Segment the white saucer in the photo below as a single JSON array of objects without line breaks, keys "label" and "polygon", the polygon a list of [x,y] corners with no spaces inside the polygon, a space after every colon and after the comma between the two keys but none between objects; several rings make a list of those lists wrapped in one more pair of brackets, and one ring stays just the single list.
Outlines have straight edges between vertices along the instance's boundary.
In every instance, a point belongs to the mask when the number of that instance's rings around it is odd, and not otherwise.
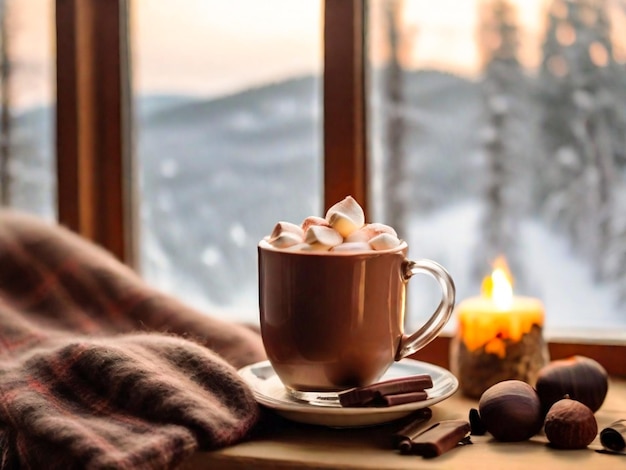
[{"label": "white saucer", "polygon": [[433,387],[427,390],[429,398],[423,401],[382,408],[371,407],[359,408],[344,408],[337,404],[331,405],[319,406],[297,401],[289,396],[280,380],[275,373],[269,361],[265,361],[245,367],[239,370],[240,375],[251,387],[258,403],[274,410],[279,414],[288,419],[303,423],[336,427],[352,427],[367,426],[386,423],[404,417],[416,410],[434,405],[450,397],[458,389],[458,381],[454,375],[445,369],[428,363],[407,359],[392,364],[381,380],[421,374],[429,374],[433,382]]}]

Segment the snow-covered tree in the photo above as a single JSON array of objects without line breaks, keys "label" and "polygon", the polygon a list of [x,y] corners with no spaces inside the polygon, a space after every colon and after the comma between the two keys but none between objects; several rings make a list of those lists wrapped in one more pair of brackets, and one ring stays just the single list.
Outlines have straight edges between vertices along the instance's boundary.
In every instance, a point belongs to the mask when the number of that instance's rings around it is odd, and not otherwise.
[{"label": "snow-covered tree", "polygon": [[[614,165],[617,171],[614,172],[613,201],[610,217],[610,239],[604,262],[603,267],[610,280],[616,283],[619,302],[622,306],[626,305],[626,142],[626,71],[623,64],[617,64],[612,61],[610,65],[615,69],[614,77],[610,84],[613,88],[612,98],[619,104],[613,108],[615,112],[615,123],[612,136],[615,142],[615,158]],[[619,0],[616,4],[622,15],[626,14],[626,0]]]},{"label": "snow-covered tree", "polygon": [[402,0],[387,0],[384,5],[384,14],[386,22],[386,34],[388,45],[389,55],[387,63],[383,71],[383,97],[385,105],[385,148],[386,154],[385,163],[385,198],[386,204],[385,221],[396,229],[400,237],[407,238],[407,231],[408,205],[410,198],[407,174],[406,153],[404,148],[406,125],[402,110],[405,105],[403,75],[404,71],[400,60],[403,37],[401,25],[403,4]]},{"label": "snow-covered tree", "polygon": [[550,218],[569,237],[575,250],[589,260],[598,279],[603,277],[606,252],[611,242],[611,217],[613,213],[613,192],[615,184],[614,166],[624,151],[624,131],[621,107],[623,103],[616,91],[619,75],[623,73],[614,61],[605,0],[557,0],[552,3],[543,51],[544,55],[540,77],[540,100],[543,105],[542,129],[545,147],[545,163],[541,173],[539,195]]},{"label": "snow-covered tree", "polygon": [[11,143],[10,139],[11,135],[11,101],[10,78],[11,66],[8,42],[9,37],[7,16],[8,10],[6,0],[0,0],[0,205],[7,206],[11,204],[11,173],[10,171]]},{"label": "snow-covered tree", "polygon": [[475,272],[477,276],[484,276],[497,256],[505,255],[518,280],[523,282],[523,274],[516,241],[519,237],[518,223],[527,210],[529,203],[529,193],[527,189],[529,161],[532,150],[528,137],[530,130],[530,121],[527,108],[529,93],[528,81],[518,60],[518,32],[516,10],[507,0],[492,0],[481,5],[479,32],[479,45],[484,64],[483,93],[485,101],[486,126],[483,132],[485,167],[484,211],[481,226],[482,234],[476,251]]}]

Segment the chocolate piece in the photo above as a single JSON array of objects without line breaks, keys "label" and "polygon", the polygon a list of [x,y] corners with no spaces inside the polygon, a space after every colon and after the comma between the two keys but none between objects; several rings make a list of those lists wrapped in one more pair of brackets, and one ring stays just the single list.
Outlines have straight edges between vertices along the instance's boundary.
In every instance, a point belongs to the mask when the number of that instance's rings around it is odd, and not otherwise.
[{"label": "chocolate piece", "polygon": [[462,441],[468,443],[465,439],[471,428],[469,422],[462,420],[449,420],[436,423],[416,436],[411,440],[412,444],[411,453],[423,456],[425,458],[431,458],[439,456],[458,445]]},{"label": "chocolate piece", "polygon": [[423,431],[427,422],[432,418],[432,410],[429,408],[424,408],[419,410],[414,414],[411,421],[392,436],[393,443],[394,447],[402,453],[409,453],[412,446],[411,440]]},{"label": "chocolate piece", "polygon": [[417,392],[401,393],[402,394],[385,395],[375,398],[372,403],[373,406],[378,406],[382,407],[395,406],[403,404],[421,401],[426,400],[428,396],[427,392],[423,391],[415,391]]},{"label": "chocolate piece", "polygon": [[622,452],[626,451],[626,418],[615,422],[600,432],[600,441],[604,448],[616,452]]},{"label": "chocolate piece", "polygon": [[421,375],[411,376],[379,382],[371,385],[351,389],[338,394],[340,404],[345,407],[354,406],[369,406],[374,400],[391,395],[409,394],[407,393],[422,391],[433,386],[432,379],[429,375],[423,374]]},{"label": "chocolate piece", "polygon": [[469,412],[469,420],[471,428],[471,435],[483,435],[487,432],[484,424],[481,420],[478,409],[472,408]]}]

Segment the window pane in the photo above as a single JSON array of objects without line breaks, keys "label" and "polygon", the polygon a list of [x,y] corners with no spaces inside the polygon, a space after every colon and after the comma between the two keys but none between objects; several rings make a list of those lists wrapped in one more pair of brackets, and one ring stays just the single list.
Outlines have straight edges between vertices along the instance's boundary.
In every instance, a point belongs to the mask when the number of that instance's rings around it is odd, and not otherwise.
[{"label": "window pane", "polygon": [[[432,258],[447,267],[456,281],[459,301],[480,294],[481,280],[492,271],[492,261],[504,255],[515,279],[514,293],[538,297],[545,303],[547,331],[567,335],[624,337],[626,333],[626,166],[624,139],[626,132],[626,76],[623,29],[626,14],[622,2],[499,0],[472,1],[374,0],[370,3],[370,55],[372,86],[370,93],[372,184],[377,217],[396,227],[409,242],[411,256]],[[436,303],[436,287],[427,284],[409,295],[412,322]]]},{"label": "window pane", "polygon": [[280,219],[295,222],[322,211],[321,108],[321,0],[260,2],[253,0],[191,0],[175,3],[163,0],[133,3],[133,32],[137,150],[140,170],[141,268],[148,281],[212,313],[222,312],[230,318],[258,321],[256,245]]},{"label": "window pane", "polygon": [[0,136],[0,194],[1,204],[28,211],[49,218],[55,218],[56,194],[54,151],[54,49],[53,45],[54,29],[53,0],[2,0],[0,4],[0,28],[2,32],[0,39]]}]

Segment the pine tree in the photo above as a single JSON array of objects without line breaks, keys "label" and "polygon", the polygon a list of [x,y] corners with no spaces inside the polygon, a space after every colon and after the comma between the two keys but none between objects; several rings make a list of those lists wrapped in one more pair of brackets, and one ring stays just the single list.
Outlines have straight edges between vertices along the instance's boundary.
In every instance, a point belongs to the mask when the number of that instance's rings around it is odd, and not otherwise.
[{"label": "pine tree", "polygon": [[394,227],[400,237],[406,238],[408,234],[406,229],[408,213],[407,205],[409,200],[406,164],[406,153],[404,149],[406,124],[402,112],[402,108],[405,104],[403,75],[404,71],[400,61],[401,47],[401,19],[403,4],[401,0],[387,0],[384,7],[389,54],[389,58],[383,73],[383,88],[386,116],[386,159],[385,186],[386,210],[385,219],[388,224]]},{"label": "pine tree", "polygon": [[545,170],[542,174],[542,196],[545,200],[545,211],[570,239],[575,250],[590,261],[597,279],[603,278],[606,253],[612,238],[611,217],[613,212],[614,168],[623,151],[623,121],[615,91],[619,70],[614,61],[610,36],[610,27],[606,13],[607,0],[590,0],[566,1],[553,1],[547,37],[544,44],[544,55],[541,79],[544,114],[543,125],[545,149]]},{"label": "pine tree", "polygon": [[10,113],[11,109],[10,76],[11,67],[8,43],[7,0],[0,0],[0,205],[8,207],[11,203],[11,180],[10,165],[11,149],[10,145],[11,129],[11,118]]},{"label": "pine tree", "polygon": [[[541,137],[543,149],[543,157],[537,160],[534,190],[536,199],[536,206],[548,212],[548,219],[560,226],[570,226],[567,216],[564,212],[567,208],[566,198],[561,196],[567,183],[579,173],[580,156],[573,145],[574,138],[571,127],[565,123],[566,117],[572,114],[573,108],[570,97],[572,92],[566,76],[568,71],[562,44],[563,36],[572,31],[563,27],[567,6],[565,0],[554,0],[548,12],[547,30],[542,49],[542,60],[539,75],[538,102],[544,105],[541,108]],[[546,206],[545,202],[550,198],[552,198]]]},{"label": "pine tree", "polygon": [[[614,105],[610,107],[612,122],[611,131],[611,139],[614,144],[614,167],[618,171],[614,171],[613,189],[613,203],[609,221],[610,227],[610,239],[603,262],[604,274],[616,284],[618,301],[622,306],[626,306],[626,167],[626,70],[623,65],[612,60],[612,49],[608,49],[611,53],[609,57],[611,59],[607,66],[611,68],[610,81],[606,84],[610,92],[610,99]],[[620,0],[615,4],[626,15],[626,0]],[[602,22],[609,24],[607,10],[603,10]]]},{"label": "pine tree", "polygon": [[518,33],[516,11],[507,0],[494,0],[483,4],[481,9],[480,44],[484,62],[484,78],[482,83],[486,114],[487,125],[483,136],[486,161],[486,185],[484,193],[484,212],[481,227],[482,233],[475,263],[475,273],[478,278],[484,276],[497,256],[505,255],[519,283],[523,284],[524,278],[517,245],[519,220],[529,206],[526,189],[530,147],[526,138],[529,133],[526,104],[528,100],[528,84],[518,59]]}]

